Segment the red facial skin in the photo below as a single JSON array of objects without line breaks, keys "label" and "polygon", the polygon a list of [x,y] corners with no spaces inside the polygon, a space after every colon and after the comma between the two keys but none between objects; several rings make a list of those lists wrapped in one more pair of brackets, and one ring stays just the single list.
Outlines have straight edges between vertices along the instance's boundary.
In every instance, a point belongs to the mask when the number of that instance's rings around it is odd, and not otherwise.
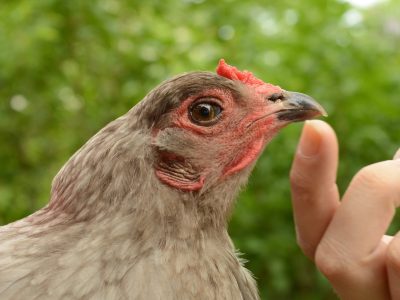
[{"label": "red facial skin", "polygon": [[[202,145],[209,145],[209,149],[214,157],[210,157],[208,162],[198,168],[203,171],[197,181],[191,182],[178,182],[166,172],[160,170],[156,170],[157,177],[165,183],[176,188],[187,191],[194,191],[199,190],[203,187],[208,171],[217,165],[222,166],[221,179],[238,172],[250,165],[259,156],[265,145],[275,134],[279,129],[278,122],[274,113],[277,109],[274,105],[270,105],[266,98],[270,95],[277,92],[277,87],[268,91],[268,93],[260,93],[252,87],[243,86],[244,91],[247,95],[242,100],[234,99],[232,95],[225,91],[216,89],[205,91],[201,94],[190,97],[182,102],[181,106],[171,115],[172,127],[183,129]],[[197,101],[201,101],[202,98],[212,98],[216,103],[222,107],[222,112],[219,119],[214,125],[208,126],[204,126],[196,124],[192,121],[189,115],[189,109],[192,104]],[[174,161],[185,160],[181,157],[173,156]],[[207,152],[203,154],[207,157]]]},{"label": "red facial skin", "polygon": [[[240,99],[235,99],[230,91],[218,88],[205,90],[201,93],[190,97],[183,101],[179,107],[171,113],[169,128],[176,129],[179,133],[180,140],[183,145],[189,143],[193,149],[188,150],[182,149],[174,149],[173,153],[160,151],[160,163],[156,169],[156,175],[163,182],[175,188],[185,191],[197,191],[202,189],[209,174],[218,172],[219,181],[240,171],[252,164],[260,154],[264,147],[285,123],[278,121],[275,114],[280,108],[271,101],[266,100],[273,94],[284,92],[281,88],[264,82],[246,71],[242,72],[221,60],[217,68],[217,74],[237,82],[241,95]],[[205,98],[210,99],[222,108],[220,116],[214,124],[207,126],[198,124],[190,118],[190,107]],[[153,133],[156,139],[160,132],[157,128]],[[193,174],[199,175],[193,179]]]}]

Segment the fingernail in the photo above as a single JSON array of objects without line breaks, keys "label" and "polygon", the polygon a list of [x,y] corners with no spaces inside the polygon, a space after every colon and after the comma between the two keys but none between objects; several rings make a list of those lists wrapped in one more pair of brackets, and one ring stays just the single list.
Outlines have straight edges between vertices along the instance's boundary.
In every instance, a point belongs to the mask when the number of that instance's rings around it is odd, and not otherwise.
[{"label": "fingernail", "polygon": [[394,157],[394,160],[396,160],[400,159],[400,149],[398,149]]},{"label": "fingernail", "polygon": [[311,157],[317,155],[319,152],[321,141],[321,136],[316,123],[317,121],[306,121],[304,126],[303,129],[300,141],[299,150],[299,152],[302,156],[307,157]]}]

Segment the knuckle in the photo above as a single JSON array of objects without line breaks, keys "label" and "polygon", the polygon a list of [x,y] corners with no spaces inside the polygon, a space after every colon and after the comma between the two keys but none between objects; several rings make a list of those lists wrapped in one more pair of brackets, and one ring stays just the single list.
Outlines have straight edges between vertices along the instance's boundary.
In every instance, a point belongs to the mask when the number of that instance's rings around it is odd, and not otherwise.
[{"label": "knuckle", "polygon": [[364,167],[358,172],[354,178],[354,185],[361,186],[367,189],[382,192],[391,192],[399,189],[397,180],[392,176],[391,171],[388,167],[390,167],[387,162],[383,162]]},{"label": "knuckle", "polygon": [[354,179],[355,184],[360,185],[367,186],[371,188],[378,188],[382,185],[384,184],[382,179],[380,179],[378,174],[380,173],[379,167],[378,169],[376,165],[371,165],[363,168],[357,173]]},{"label": "knuckle", "polygon": [[292,187],[293,188],[302,190],[307,189],[308,189],[310,185],[310,181],[311,181],[308,175],[303,172],[299,171],[299,170],[295,168],[290,170],[290,183]]},{"label": "knuckle", "polygon": [[346,261],[342,252],[335,247],[323,241],[318,247],[315,254],[315,261],[316,265],[323,275],[327,278],[332,282],[337,282],[346,278],[350,275],[350,270],[349,265]]},{"label": "knuckle", "polygon": [[395,272],[400,272],[400,238],[395,236],[388,246],[386,254],[386,259],[387,265],[391,268],[395,270]]}]

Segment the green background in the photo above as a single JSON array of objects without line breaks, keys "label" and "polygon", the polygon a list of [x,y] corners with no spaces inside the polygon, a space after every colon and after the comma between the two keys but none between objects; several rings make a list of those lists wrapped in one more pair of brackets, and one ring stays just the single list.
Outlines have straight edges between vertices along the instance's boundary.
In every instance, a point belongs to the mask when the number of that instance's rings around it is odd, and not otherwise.
[{"label": "green background", "polygon": [[[387,1],[375,6],[361,8],[343,1],[302,0],[258,1],[229,0],[221,1],[191,0],[144,1],[110,0],[43,0],[39,1],[22,0],[0,2],[0,224],[24,217],[47,203],[52,178],[67,159],[90,137],[107,123],[125,112],[161,81],[180,72],[195,70],[214,70],[220,57],[241,68],[253,71],[257,76],[289,90],[307,93],[322,103],[329,113],[327,121],[336,129],[341,147],[338,183],[342,193],[356,171],[366,165],[390,158],[400,144],[400,2]],[[296,244],[291,211],[288,173],[301,128],[300,123],[288,127],[271,143],[259,161],[246,189],[240,196],[230,227],[230,233],[257,278],[263,299],[335,299],[329,285],[301,253]]]}]

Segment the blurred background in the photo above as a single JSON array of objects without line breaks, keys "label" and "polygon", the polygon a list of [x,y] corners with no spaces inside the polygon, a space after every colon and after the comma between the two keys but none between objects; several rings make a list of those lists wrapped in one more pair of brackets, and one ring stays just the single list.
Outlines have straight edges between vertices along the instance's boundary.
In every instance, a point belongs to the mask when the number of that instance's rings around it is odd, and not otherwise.
[{"label": "blurred background", "polygon": [[[68,158],[90,137],[107,123],[125,112],[161,81],[178,73],[195,70],[214,70],[220,57],[239,68],[253,71],[256,76],[290,90],[307,93],[322,103],[329,113],[327,121],[336,129],[341,147],[338,183],[342,193],[357,169],[369,164],[391,158],[400,143],[400,2],[365,0],[338,1],[308,0],[298,1],[188,0],[140,1],[116,0],[70,1],[52,0],[0,1],[0,225],[24,217],[47,203],[52,178]],[[241,194],[229,228],[235,244],[249,261],[247,265],[257,278],[263,299],[335,299],[329,285],[301,253],[296,244],[292,218],[288,177],[289,170],[302,125],[296,124],[288,127],[271,143],[259,161],[246,189]],[[391,233],[400,228],[398,220],[392,226]]]}]

